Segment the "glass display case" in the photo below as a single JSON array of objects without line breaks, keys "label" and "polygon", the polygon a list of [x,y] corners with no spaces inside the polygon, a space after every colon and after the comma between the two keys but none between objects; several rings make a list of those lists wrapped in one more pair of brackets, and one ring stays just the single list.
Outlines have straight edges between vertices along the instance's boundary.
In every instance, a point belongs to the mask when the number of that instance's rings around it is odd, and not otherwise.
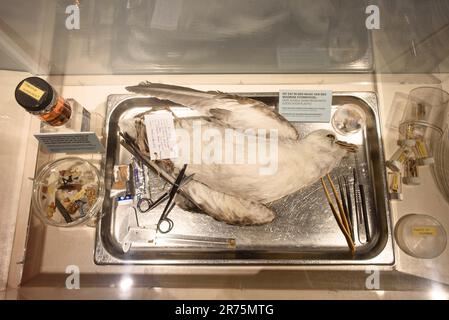
[{"label": "glass display case", "polygon": [[[49,297],[74,298],[79,294],[65,288],[69,268],[80,270],[85,286],[93,290],[90,297],[121,297],[120,284],[128,280],[127,297],[135,297],[141,287],[162,287],[145,297],[163,296],[172,289],[175,297],[183,297],[183,288],[198,289],[198,298],[206,295],[211,286],[232,296],[232,291],[245,286],[245,298],[260,290],[268,299],[274,290],[285,290],[285,298],[298,290],[307,297],[322,291],[335,292],[335,297],[416,298],[449,298],[449,251],[446,247],[446,233],[449,228],[449,168],[447,163],[449,91],[449,2],[445,0],[284,0],[195,0],[0,0],[0,126],[2,130],[0,158],[0,196],[5,200],[0,206],[0,256],[0,286],[10,298],[34,298],[41,292]],[[249,176],[252,167],[208,167],[188,163],[186,177],[172,157],[154,158],[149,149],[172,143],[167,136],[196,116],[217,129],[278,129],[281,165],[291,160],[292,168],[269,177]],[[52,168],[51,162],[76,156],[94,168],[98,195],[87,189],[89,172],[62,168],[45,175],[53,178],[33,183],[42,168]],[[345,149],[346,154],[325,166],[329,155],[309,138],[318,130],[328,130],[331,146]],[[44,114],[57,111],[59,98],[64,102],[67,125],[53,126]],[[153,204],[163,194],[177,203],[168,220],[165,205]],[[154,110],[168,112],[173,118],[157,118],[157,131],[148,130]],[[229,218],[229,212],[240,212],[241,207],[252,213],[241,218]],[[95,201],[95,214],[84,217],[84,206]],[[216,196],[226,199],[211,209],[209,201]],[[168,222],[167,234],[161,230],[160,221]],[[305,145],[304,154],[290,151]],[[84,223],[72,223],[72,213]],[[206,214],[191,213],[189,205]],[[42,288],[58,288],[52,293]]]},{"label": "glass display case", "polygon": [[2,1],[2,32],[1,69],[26,71],[37,74],[79,75],[100,74],[245,73],[324,73],[373,72],[402,73],[447,72],[447,28],[447,1],[332,1],[324,0],[314,1],[300,0],[277,3],[270,0],[234,2],[202,1],[188,2],[180,0],[176,1],[52,1],[38,0],[31,5],[26,1]]}]

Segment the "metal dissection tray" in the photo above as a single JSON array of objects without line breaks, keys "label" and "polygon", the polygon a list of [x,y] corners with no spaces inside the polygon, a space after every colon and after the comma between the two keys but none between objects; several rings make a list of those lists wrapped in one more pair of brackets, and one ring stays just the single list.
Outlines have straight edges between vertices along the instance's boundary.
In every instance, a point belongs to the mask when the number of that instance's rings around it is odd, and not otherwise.
[{"label": "metal dissection tray", "polygon": [[[334,92],[332,102],[333,112],[341,104],[352,104],[362,112],[366,120],[365,128],[347,139],[351,142],[362,145],[357,154],[360,171],[366,188],[368,220],[371,232],[371,241],[367,243],[356,242],[356,254],[351,256],[344,238],[332,214],[319,181],[272,204],[277,214],[276,219],[270,224],[259,226],[233,226],[217,221],[205,214],[188,212],[177,207],[169,214],[175,225],[170,234],[184,236],[183,241],[166,241],[147,243],[140,241],[131,244],[129,250],[124,250],[124,236],[129,215],[123,213],[114,198],[110,197],[114,165],[130,163],[131,156],[119,143],[118,129],[119,122],[156,105],[158,101],[152,98],[134,95],[109,95],[106,123],[107,147],[105,170],[105,181],[106,191],[102,217],[97,228],[95,259],[96,264],[227,264],[328,265],[351,264],[358,265],[369,264],[390,265],[394,263],[394,259],[384,157],[376,95],[371,92]],[[154,226],[163,210],[163,205],[147,213],[138,213],[140,226]],[[349,155],[330,175],[335,178],[342,175],[351,176],[352,169],[355,165],[355,158]],[[332,129],[331,124],[313,123],[295,123],[300,135],[304,136],[314,130],[323,128]],[[268,105],[277,107],[278,93],[242,94],[263,101]],[[187,241],[198,237],[233,239],[232,246],[216,245],[199,241]],[[154,175],[150,183],[154,189],[162,192],[164,185],[160,178]],[[360,237],[364,237],[362,229]]]}]

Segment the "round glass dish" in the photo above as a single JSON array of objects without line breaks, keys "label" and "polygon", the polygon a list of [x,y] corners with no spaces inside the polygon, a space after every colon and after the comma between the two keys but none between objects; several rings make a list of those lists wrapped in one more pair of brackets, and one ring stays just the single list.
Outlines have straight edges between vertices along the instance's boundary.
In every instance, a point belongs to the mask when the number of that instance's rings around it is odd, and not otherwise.
[{"label": "round glass dish", "polygon": [[365,118],[358,106],[353,104],[344,104],[338,106],[332,117],[331,122],[333,127],[336,132],[342,135],[349,135],[354,134],[360,131],[365,125]]},{"label": "round glass dish", "polygon": [[395,229],[395,238],[400,248],[406,253],[416,258],[429,259],[436,258],[445,250],[447,242],[447,237],[444,227],[434,218],[430,216],[422,214],[410,214],[401,218],[398,222]]},{"label": "round glass dish", "polygon": [[104,196],[104,189],[99,170],[88,161],[77,157],[66,157],[49,163],[42,168],[35,179],[33,187],[33,212],[45,223],[53,226],[64,227],[70,227],[82,224],[90,220],[101,208]]}]

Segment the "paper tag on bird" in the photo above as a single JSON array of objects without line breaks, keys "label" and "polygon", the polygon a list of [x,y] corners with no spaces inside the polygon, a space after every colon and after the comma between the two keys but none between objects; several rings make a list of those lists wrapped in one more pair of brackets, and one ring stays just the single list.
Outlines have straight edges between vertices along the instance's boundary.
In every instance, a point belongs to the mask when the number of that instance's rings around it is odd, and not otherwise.
[{"label": "paper tag on bird", "polygon": [[280,90],[279,95],[279,113],[285,117],[288,121],[305,122],[312,122],[327,123],[330,121],[332,100],[332,91],[328,90]]},{"label": "paper tag on bird", "polygon": [[176,141],[176,133],[174,125],[173,116],[169,113],[164,111],[150,114],[144,116],[148,141],[148,146],[150,151],[150,155],[151,160],[172,159],[178,157],[178,149]]}]

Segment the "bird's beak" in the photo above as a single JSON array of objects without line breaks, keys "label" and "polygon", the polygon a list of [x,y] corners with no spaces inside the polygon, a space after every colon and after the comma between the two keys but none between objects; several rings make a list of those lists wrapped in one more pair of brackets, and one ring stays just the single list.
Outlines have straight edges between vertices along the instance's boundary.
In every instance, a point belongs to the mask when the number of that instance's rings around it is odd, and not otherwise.
[{"label": "bird's beak", "polygon": [[337,140],[335,135],[334,134],[330,134],[326,136],[331,140],[332,143],[336,143],[336,144],[344,149],[348,152],[352,153],[356,153],[358,149],[358,146],[354,144],[349,143],[344,141]]},{"label": "bird's beak", "polygon": [[348,152],[352,153],[356,153],[358,149],[358,147],[357,145],[342,141],[336,140],[335,143],[344,149]]}]

